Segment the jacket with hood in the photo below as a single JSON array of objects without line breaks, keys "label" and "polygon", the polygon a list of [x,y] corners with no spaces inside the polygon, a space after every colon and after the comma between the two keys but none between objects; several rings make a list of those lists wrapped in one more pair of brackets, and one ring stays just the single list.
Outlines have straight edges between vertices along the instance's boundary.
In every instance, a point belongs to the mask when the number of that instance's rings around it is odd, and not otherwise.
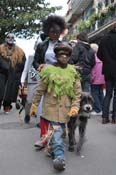
[{"label": "jacket with hood", "polygon": [[91,49],[91,48],[89,44],[89,43],[81,41],[78,43],[77,43],[73,49],[72,54],[70,58],[69,63],[72,64],[80,66],[81,69],[79,70],[80,76],[81,74],[82,81],[84,80],[88,80],[86,79],[90,80],[90,74],[92,69],[95,64],[95,55],[93,49]]}]

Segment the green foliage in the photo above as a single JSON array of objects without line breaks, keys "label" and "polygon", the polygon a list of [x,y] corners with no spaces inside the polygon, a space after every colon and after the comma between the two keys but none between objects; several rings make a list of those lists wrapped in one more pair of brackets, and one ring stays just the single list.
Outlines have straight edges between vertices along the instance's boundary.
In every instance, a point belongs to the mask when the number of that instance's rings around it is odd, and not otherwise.
[{"label": "green foliage", "polygon": [[106,8],[102,9],[98,12],[97,13],[95,12],[86,19],[88,20],[82,21],[80,22],[79,27],[78,26],[79,31],[83,31],[95,24],[97,20],[101,20],[109,16],[112,12],[116,10],[116,4],[114,3],[110,3],[112,4],[109,4]]},{"label": "green foliage", "polygon": [[51,13],[53,13],[57,10],[61,9],[63,7],[50,7],[50,5],[49,3],[45,3],[45,0],[0,0],[0,31],[1,41],[4,37],[6,32],[12,32],[19,36],[27,37],[31,37],[34,33],[38,33],[41,28],[42,21],[45,17]]}]

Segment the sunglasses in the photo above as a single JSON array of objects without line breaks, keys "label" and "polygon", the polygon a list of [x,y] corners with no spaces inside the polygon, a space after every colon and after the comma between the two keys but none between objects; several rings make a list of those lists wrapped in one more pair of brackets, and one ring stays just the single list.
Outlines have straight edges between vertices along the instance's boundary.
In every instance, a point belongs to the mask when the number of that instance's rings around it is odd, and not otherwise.
[{"label": "sunglasses", "polygon": [[7,36],[6,38],[10,39],[14,39],[14,37]]},{"label": "sunglasses", "polygon": [[61,56],[66,57],[64,56],[68,57],[71,55],[64,53],[58,53],[57,56]]}]

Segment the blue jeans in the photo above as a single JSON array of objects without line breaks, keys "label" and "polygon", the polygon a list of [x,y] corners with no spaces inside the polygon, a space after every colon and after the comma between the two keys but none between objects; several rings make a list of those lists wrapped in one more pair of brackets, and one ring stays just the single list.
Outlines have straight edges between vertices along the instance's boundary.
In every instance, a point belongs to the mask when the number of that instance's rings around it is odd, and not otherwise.
[{"label": "blue jeans", "polygon": [[106,93],[103,103],[103,112],[102,117],[105,118],[109,118],[109,109],[112,96],[113,94],[113,106],[112,119],[116,119],[116,78],[113,78],[109,80],[106,80]]},{"label": "blue jeans", "polygon": [[102,111],[104,96],[102,86],[103,85],[91,85],[91,93],[94,100],[94,108],[93,108],[95,112],[99,113],[100,112]]},{"label": "blue jeans", "polygon": [[63,159],[65,159],[64,154],[64,146],[63,145],[62,132],[63,134],[62,129],[63,125],[64,125],[66,124],[62,124],[54,122],[50,122],[50,124],[51,126],[56,125],[60,126],[59,127],[59,128],[54,130],[54,134],[53,135],[50,143],[52,150],[53,159],[55,159],[59,157]]},{"label": "blue jeans", "polygon": [[83,92],[89,92],[90,93],[91,92],[91,88],[90,81],[88,80],[84,80],[86,81],[81,81],[81,87]]}]

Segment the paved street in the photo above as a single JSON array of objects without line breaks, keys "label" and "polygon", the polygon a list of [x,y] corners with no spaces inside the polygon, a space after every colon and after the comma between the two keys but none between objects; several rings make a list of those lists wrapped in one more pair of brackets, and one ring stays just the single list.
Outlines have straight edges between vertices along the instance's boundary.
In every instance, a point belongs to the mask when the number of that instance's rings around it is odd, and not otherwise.
[{"label": "paved street", "polygon": [[[14,108],[10,115],[5,115],[1,110],[0,115],[0,171],[0,175],[55,175],[59,174],[66,175],[116,175],[116,125],[111,124],[103,125],[99,122],[101,121],[100,116],[96,117],[91,117],[88,124],[87,131],[87,137],[86,135],[87,140],[84,145],[82,152],[82,156],[77,156],[76,153],[71,153],[67,151],[67,138],[64,142],[66,151],[66,159],[67,167],[65,171],[61,173],[56,172],[53,168],[51,159],[47,157],[43,151],[40,152],[35,150],[34,146],[34,142],[38,139],[39,135],[39,129],[35,127],[36,123],[36,119],[32,119],[30,125],[24,124],[17,116],[17,112]],[[77,131],[77,139],[78,137],[78,129]]]}]

